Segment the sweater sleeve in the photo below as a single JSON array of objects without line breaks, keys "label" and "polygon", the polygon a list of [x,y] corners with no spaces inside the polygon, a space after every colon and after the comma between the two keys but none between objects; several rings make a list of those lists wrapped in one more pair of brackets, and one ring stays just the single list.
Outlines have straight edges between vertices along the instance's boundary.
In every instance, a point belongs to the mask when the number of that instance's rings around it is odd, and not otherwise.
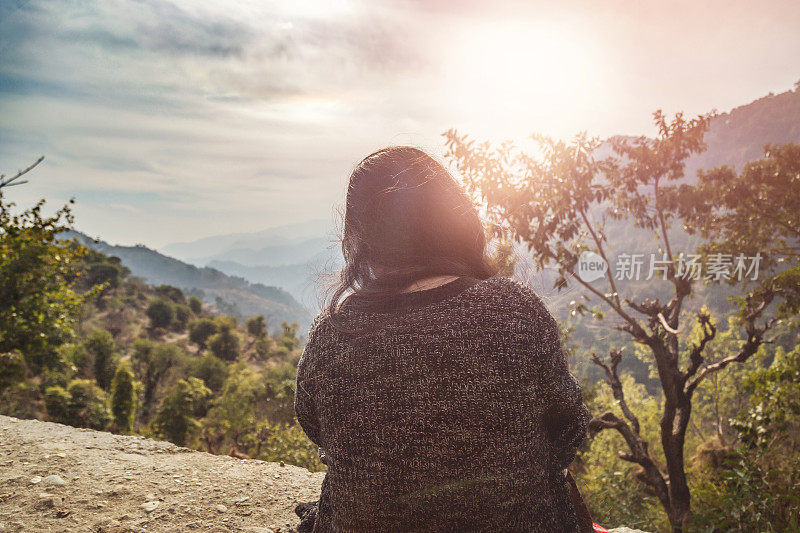
[{"label": "sweater sleeve", "polygon": [[526,299],[528,303],[530,316],[533,320],[533,328],[537,333],[534,337],[538,346],[532,348],[540,354],[532,360],[539,384],[538,391],[542,398],[543,422],[546,434],[552,443],[558,470],[564,470],[573,460],[581,443],[586,435],[590,414],[584,403],[580,385],[570,371],[562,345],[558,323],[535,293],[526,288]]},{"label": "sweater sleeve", "polygon": [[316,331],[319,321],[315,320],[311,326],[305,346],[297,367],[296,388],[294,404],[295,412],[300,425],[310,440],[320,447],[322,446],[319,430],[320,426],[314,399],[314,378],[313,380],[315,362],[319,348],[316,338]]}]

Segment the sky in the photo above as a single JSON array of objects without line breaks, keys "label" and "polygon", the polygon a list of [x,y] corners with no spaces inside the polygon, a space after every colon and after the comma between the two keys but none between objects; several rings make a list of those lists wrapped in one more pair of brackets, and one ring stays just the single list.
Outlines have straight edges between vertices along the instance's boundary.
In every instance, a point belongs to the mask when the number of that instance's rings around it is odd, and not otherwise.
[{"label": "sky", "polygon": [[245,232],[332,216],[341,205],[348,175],[359,158],[387,144],[415,144],[438,156],[443,153],[443,132],[453,127],[479,140],[521,139],[535,132],[568,139],[583,131],[595,136],[652,134],[651,113],[656,110],[694,114],[729,110],[769,93],[789,90],[800,77],[800,1],[582,1],[538,2],[427,0],[386,1],[142,0],[0,0],[0,172],[11,174],[44,154],[46,159],[30,176],[30,183],[7,190],[6,197],[24,207],[44,197],[53,208],[74,196],[77,229],[116,244],[143,243],[152,247],[219,234]]}]

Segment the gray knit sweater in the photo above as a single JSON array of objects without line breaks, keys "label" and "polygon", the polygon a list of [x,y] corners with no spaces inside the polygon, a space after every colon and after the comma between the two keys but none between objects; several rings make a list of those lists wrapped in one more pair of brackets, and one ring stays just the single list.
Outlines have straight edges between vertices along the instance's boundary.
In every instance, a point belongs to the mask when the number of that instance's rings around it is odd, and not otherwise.
[{"label": "gray knit sweater", "polygon": [[563,474],[584,437],[589,416],[578,384],[568,369],[555,320],[532,290],[508,278],[497,277],[481,281],[463,277],[433,289],[401,294],[384,304],[370,304],[353,295],[345,301],[341,315],[356,327],[373,324],[373,331],[350,334],[334,329],[325,311],[314,320],[298,369],[295,407],[298,419],[310,439],[317,444],[328,466],[314,531],[576,531],[578,526]]}]

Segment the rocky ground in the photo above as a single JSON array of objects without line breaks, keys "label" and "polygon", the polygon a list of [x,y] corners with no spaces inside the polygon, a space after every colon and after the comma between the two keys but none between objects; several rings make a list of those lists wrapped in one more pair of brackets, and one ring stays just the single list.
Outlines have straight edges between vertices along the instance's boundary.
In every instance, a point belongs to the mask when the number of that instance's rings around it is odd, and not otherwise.
[{"label": "rocky ground", "polygon": [[166,442],[74,428],[58,424],[0,416],[0,531],[65,531],[118,532],[141,531],[186,531],[276,533],[292,531],[299,521],[292,509],[299,502],[316,500],[323,475],[292,466],[253,460],[243,460],[187,450]]},{"label": "rocky ground", "polygon": [[[324,474],[310,472],[301,468],[256,460],[244,460],[193,451],[160,441],[75,428],[58,424],[0,416],[0,532],[167,532],[201,531],[210,532],[290,533],[299,522],[293,511],[296,504],[317,499]],[[616,533],[641,533],[621,527]]]}]

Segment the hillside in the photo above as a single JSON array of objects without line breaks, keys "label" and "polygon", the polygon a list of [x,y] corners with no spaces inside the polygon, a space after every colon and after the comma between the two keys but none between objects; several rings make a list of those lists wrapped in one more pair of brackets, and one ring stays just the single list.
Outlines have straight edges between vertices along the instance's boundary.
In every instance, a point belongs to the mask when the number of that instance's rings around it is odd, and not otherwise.
[{"label": "hillside", "polygon": [[290,294],[279,288],[258,283],[252,283],[243,278],[228,275],[213,268],[195,266],[165,255],[141,245],[133,246],[117,246],[101,241],[97,241],[79,232],[68,232],[65,237],[74,237],[89,247],[106,255],[120,258],[123,265],[130,269],[132,274],[154,285],[166,284],[180,288],[190,294],[196,293],[209,303],[215,303],[217,297],[232,307],[223,311],[228,314],[238,314],[242,318],[263,314],[272,323],[279,323],[283,321],[296,322],[303,328],[307,327],[312,318],[307,309]]},{"label": "hillside", "polygon": [[[168,443],[132,436],[124,436],[44,422],[0,416],[0,530],[18,532],[35,530],[112,532],[167,531],[199,530],[212,532],[289,533],[300,522],[293,511],[297,503],[317,500],[324,475],[293,466],[255,460],[244,460],[194,451]],[[615,533],[637,533],[627,528],[618,528]],[[58,476],[63,485],[54,484],[49,476]]]}]

